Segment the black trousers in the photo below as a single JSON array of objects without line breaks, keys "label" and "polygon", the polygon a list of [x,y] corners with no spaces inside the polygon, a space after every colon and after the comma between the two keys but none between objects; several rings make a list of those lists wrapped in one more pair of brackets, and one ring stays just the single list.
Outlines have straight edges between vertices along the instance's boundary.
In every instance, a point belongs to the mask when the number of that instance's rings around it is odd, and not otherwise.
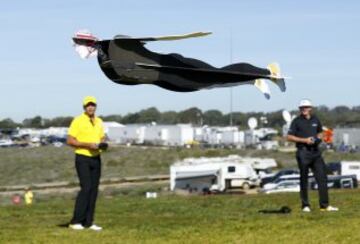
[{"label": "black trousers", "polygon": [[79,178],[80,184],[81,189],[77,196],[73,217],[70,224],[81,224],[86,227],[91,226],[93,222],[95,209],[99,183],[101,172],[101,160],[100,156],[94,157],[89,157],[82,155],[76,154],[75,159],[75,164],[77,173]]},{"label": "black trousers", "polygon": [[308,196],[308,190],[309,186],[308,181],[308,177],[309,169],[311,169],[313,173],[318,186],[319,199],[319,203],[321,208],[325,208],[329,205],[328,194],[326,167],[320,151],[312,151],[305,149],[298,149],[297,154],[296,152],[296,157],[300,171],[300,194],[302,205],[302,207],[310,206]]}]

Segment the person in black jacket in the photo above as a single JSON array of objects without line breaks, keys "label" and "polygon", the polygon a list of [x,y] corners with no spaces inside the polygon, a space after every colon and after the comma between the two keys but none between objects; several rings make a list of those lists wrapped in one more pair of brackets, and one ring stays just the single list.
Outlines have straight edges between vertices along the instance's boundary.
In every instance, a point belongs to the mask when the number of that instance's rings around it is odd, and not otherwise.
[{"label": "person in black jacket", "polygon": [[287,140],[296,143],[297,150],[296,157],[300,171],[300,194],[302,205],[302,212],[310,212],[311,210],[308,197],[308,177],[309,169],[311,169],[313,173],[318,186],[320,209],[322,211],[338,211],[338,208],[329,205],[328,189],[327,184],[326,166],[319,149],[319,145],[322,140],[322,125],[320,121],[316,116],[312,114],[312,104],[310,100],[305,99],[300,101],[299,110],[300,108],[300,115],[293,120],[288,131]]}]

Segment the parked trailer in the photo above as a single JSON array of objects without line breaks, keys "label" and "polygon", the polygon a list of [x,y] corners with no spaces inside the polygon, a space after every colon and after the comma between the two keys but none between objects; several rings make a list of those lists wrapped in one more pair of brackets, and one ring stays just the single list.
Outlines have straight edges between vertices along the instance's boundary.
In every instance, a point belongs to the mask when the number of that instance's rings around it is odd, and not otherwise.
[{"label": "parked trailer", "polygon": [[328,170],[330,174],[339,175],[356,175],[358,180],[359,178],[360,180],[360,161],[342,161],[340,162],[332,162],[327,164]]},{"label": "parked trailer", "polygon": [[245,157],[240,159],[242,160],[240,161],[250,164],[259,176],[261,178],[267,175],[272,173],[272,170],[278,166],[276,162],[273,158],[257,158],[249,157]]},{"label": "parked trailer", "polygon": [[250,165],[239,163],[203,163],[205,164],[191,165],[171,166],[170,170],[171,190],[180,189],[187,190],[191,192],[224,191],[231,188],[241,188],[248,189],[251,187],[258,185],[258,178],[255,172]]},{"label": "parked trailer", "polygon": [[356,175],[357,179],[360,179],[360,162],[358,161],[342,161],[341,164],[341,175],[352,175],[350,174]]},{"label": "parked trailer", "polygon": [[170,184],[171,190],[182,189],[190,191],[204,191],[208,190],[213,191],[224,191],[231,188],[245,188],[245,189],[259,185],[259,176],[256,172],[256,167],[263,169],[276,166],[276,162],[272,159],[250,158],[244,158],[237,155],[231,155],[227,157],[205,158],[189,158],[174,164],[170,167]]}]

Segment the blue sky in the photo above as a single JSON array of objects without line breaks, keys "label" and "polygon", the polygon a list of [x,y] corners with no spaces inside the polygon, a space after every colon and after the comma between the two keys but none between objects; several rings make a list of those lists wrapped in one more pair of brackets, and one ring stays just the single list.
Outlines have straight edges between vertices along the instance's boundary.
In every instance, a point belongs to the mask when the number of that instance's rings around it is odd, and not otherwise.
[{"label": "blue sky", "polygon": [[201,1],[181,0],[97,1],[45,1],[33,0],[31,1],[1,1],[0,6],[0,27],[1,31],[0,48],[0,83],[1,87],[0,104],[0,119],[10,117],[17,121],[37,115],[49,118],[66,115],[72,116],[81,112],[81,99],[87,95],[97,96],[99,103],[98,113],[103,115],[114,114],[123,114],[154,106],[162,111],[171,110],[177,111],[196,106],[204,110],[216,108],[226,113],[230,110],[229,88],[207,90],[191,93],[175,93],[153,86],[124,86],[115,84],[106,78],[99,68],[96,59],[82,60],[78,57],[71,45],[71,37],[77,30],[86,28],[101,38],[110,38],[120,33],[136,36],[178,34],[196,31],[212,31],[213,35],[207,37],[173,42],[159,42],[146,45],[152,50],[166,53],[177,52],[185,56],[198,58],[219,67],[230,64],[230,43],[232,38],[233,62],[247,62],[262,67],[273,61],[278,61],[282,67],[283,73],[294,78],[287,82],[288,92],[282,93],[271,83],[272,99],[267,101],[253,86],[239,86],[233,89],[233,111],[272,111],[282,109],[294,109],[301,98],[310,98],[315,103],[332,107],[338,105],[359,105],[360,31],[360,1],[238,1],[234,0],[222,1],[207,0]]}]

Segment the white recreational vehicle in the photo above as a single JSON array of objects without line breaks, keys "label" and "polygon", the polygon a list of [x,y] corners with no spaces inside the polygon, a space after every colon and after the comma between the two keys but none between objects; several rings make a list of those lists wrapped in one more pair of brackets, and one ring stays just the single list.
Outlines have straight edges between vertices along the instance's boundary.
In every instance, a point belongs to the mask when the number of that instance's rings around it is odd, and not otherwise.
[{"label": "white recreational vehicle", "polygon": [[[189,158],[179,162],[177,162],[170,167],[170,186],[171,190],[180,189],[186,190],[190,192],[223,191],[232,188],[241,188],[246,189],[259,185],[259,177],[253,167],[253,164],[261,165],[261,168],[265,168],[264,164],[254,162],[261,162],[261,159],[243,158],[236,155],[232,155],[227,157],[207,158]],[[271,167],[273,166],[273,162],[271,162]]]},{"label": "white recreational vehicle", "polygon": [[276,162],[273,158],[257,158],[249,157],[245,157],[240,160],[249,164],[250,164],[260,178],[264,177],[270,174],[272,174],[272,170],[278,166]]},{"label": "white recreational vehicle", "polygon": [[337,175],[342,175],[340,176],[349,175],[356,175],[356,176],[359,181],[360,177],[360,161],[343,161],[339,162],[332,162],[327,164],[328,167],[332,174]]},{"label": "white recreational vehicle", "polygon": [[360,162],[358,161],[342,161],[341,164],[341,175],[356,175],[356,176],[359,181],[360,177]]},{"label": "white recreational vehicle", "polygon": [[187,190],[191,192],[222,191],[234,187],[242,187],[247,189],[253,186],[257,185],[258,178],[254,170],[249,165],[238,163],[203,163],[205,164],[176,166],[172,166],[170,170],[171,186],[171,190],[175,190],[175,188]]}]

